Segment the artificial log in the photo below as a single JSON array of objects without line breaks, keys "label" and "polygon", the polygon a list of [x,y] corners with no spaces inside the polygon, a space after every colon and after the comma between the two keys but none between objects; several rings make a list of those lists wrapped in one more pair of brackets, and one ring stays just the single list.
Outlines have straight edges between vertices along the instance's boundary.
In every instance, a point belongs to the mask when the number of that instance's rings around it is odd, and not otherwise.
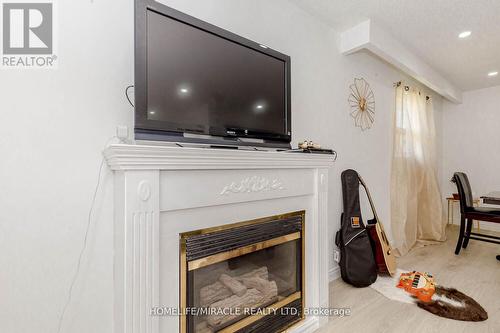
[{"label": "artificial log", "polygon": [[265,280],[269,280],[269,276],[267,267],[265,266],[259,268],[249,272],[236,277],[234,278],[241,282],[242,279],[246,278],[255,277],[259,277]]},{"label": "artificial log", "polygon": [[201,288],[200,291],[200,307],[206,307],[218,301],[228,298],[233,295],[233,292],[222,283],[218,281],[214,283]]},{"label": "artificial log", "polygon": [[[235,295],[223,300],[217,302],[212,304],[209,308],[226,309],[241,309],[242,314],[244,308],[254,308],[264,303],[265,299],[264,295],[256,289],[247,289],[247,291],[242,297]],[[207,316],[206,319],[208,323],[211,327],[215,327],[226,323],[238,317],[237,313],[232,315],[217,315]],[[235,312],[237,310],[232,310]]]},{"label": "artificial log", "polygon": [[[267,281],[258,277],[243,278],[248,284],[247,292],[242,296],[234,295],[226,299],[224,299],[212,304],[210,307],[220,309],[240,309],[242,314],[245,308],[256,308],[267,305],[276,301],[277,297],[277,284],[273,281]],[[209,325],[213,328],[222,325],[231,321],[237,317],[237,315],[214,315],[206,318]],[[255,287],[250,288],[250,284]]]},{"label": "artificial log", "polygon": [[275,281],[269,281],[256,276],[252,277],[249,277],[241,279],[243,285],[247,288],[253,288],[258,290],[267,298],[271,298],[277,296],[278,292],[277,285]]},{"label": "artificial log", "polygon": [[247,287],[236,279],[226,274],[222,274],[219,278],[219,280],[223,285],[229,289],[235,294],[240,297],[244,295],[247,291]]},{"label": "artificial log", "polygon": [[[227,298],[233,295],[235,293],[221,282],[219,281],[201,288],[200,291],[200,307],[206,307],[216,302]],[[249,278],[258,277],[268,281],[268,270],[266,266],[256,269],[249,272],[233,278],[235,280],[240,283],[242,282],[242,279]]]}]

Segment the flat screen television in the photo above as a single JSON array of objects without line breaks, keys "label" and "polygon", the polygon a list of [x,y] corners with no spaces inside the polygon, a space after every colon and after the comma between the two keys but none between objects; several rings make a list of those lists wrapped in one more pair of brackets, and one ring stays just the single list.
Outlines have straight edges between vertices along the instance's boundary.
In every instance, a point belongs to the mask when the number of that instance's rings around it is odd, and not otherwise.
[{"label": "flat screen television", "polygon": [[177,142],[193,142],[217,145],[240,145],[289,147],[291,136],[290,81],[290,57],[261,44],[254,42],[151,0],[136,0],[135,43],[135,137],[139,140],[161,140]]}]

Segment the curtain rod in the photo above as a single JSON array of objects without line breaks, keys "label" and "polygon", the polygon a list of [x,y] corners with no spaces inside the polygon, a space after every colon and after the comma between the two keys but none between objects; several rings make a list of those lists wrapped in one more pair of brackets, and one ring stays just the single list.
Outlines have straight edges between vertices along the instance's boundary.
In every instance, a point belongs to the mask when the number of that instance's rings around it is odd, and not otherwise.
[{"label": "curtain rod", "polygon": [[[403,81],[397,81],[399,82],[394,82],[393,85],[394,87],[398,87],[401,86],[402,82]],[[409,91],[410,87],[407,85],[404,86],[405,91]],[[427,95],[426,96],[426,100],[429,100],[431,97]],[[420,95],[420,90],[419,93]]]}]

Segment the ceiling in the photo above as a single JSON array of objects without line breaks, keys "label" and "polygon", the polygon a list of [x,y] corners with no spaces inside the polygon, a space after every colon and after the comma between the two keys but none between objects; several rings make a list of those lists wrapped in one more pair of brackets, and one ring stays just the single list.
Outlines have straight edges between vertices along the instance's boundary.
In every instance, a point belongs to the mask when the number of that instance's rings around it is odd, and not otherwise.
[{"label": "ceiling", "polygon": [[[487,77],[490,71],[500,71],[500,0],[336,0],[289,0],[306,11],[322,20],[339,32],[346,30],[367,19],[371,20],[392,35],[443,76],[464,91],[500,85],[500,74],[495,77]],[[472,35],[465,39],[459,39],[457,34],[467,30],[472,31]]]}]

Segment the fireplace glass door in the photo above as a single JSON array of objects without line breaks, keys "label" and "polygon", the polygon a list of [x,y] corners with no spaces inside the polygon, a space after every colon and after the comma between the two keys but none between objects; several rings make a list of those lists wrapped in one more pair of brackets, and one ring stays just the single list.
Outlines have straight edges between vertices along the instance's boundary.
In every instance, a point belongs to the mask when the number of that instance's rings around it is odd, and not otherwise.
[{"label": "fireplace glass door", "polygon": [[304,241],[303,234],[304,212],[297,212],[218,228],[181,234],[181,306],[185,311],[185,315],[181,319],[181,333],[240,332],[279,332],[302,318],[303,288],[303,249]]}]

